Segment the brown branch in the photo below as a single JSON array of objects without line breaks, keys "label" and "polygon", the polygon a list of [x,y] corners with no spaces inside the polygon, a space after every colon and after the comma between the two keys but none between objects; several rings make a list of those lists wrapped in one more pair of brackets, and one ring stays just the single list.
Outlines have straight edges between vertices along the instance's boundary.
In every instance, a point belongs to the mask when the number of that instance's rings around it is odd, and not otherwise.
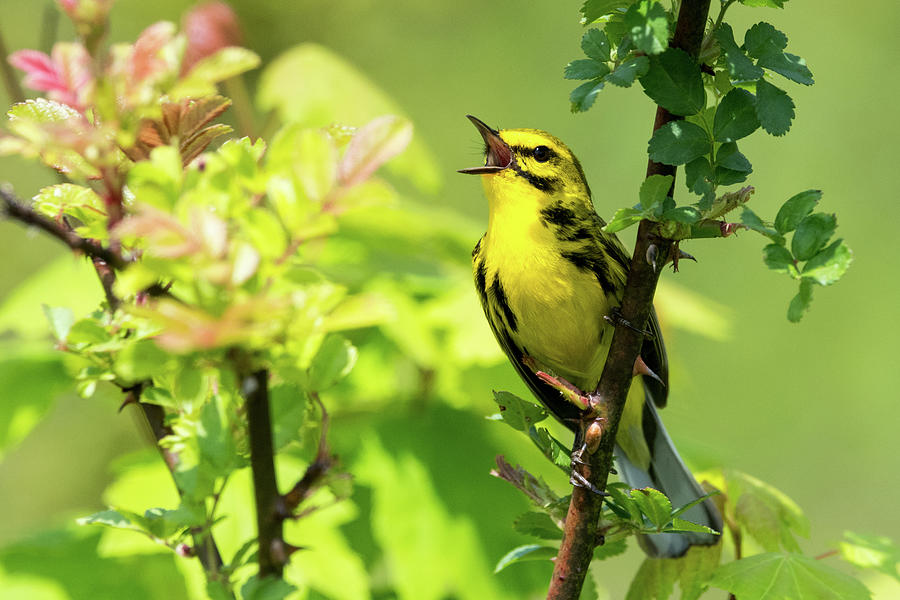
[{"label": "brown branch", "polygon": [[268,371],[263,369],[242,376],[241,388],[245,403],[248,425],[251,469],[253,478],[257,520],[259,577],[273,576],[281,577],[289,552],[283,539],[283,523],[286,512],[283,500],[278,491],[274,462],[274,453],[268,390]]},{"label": "brown branch", "polygon": [[127,261],[120,255],[92,240],[80,237],[71,230],[52,219],[38,213],[32,208],[21,202],[14,194],[8,184],[1,184],[0,189],[0,198],[3,202],[3,212],[7,217],[38,228],[53,237],[61,241],[73,250],[79,251],[92,258],[102,261],[114,269],[122,269],[127,265]]},{"label": "brown branch", "polygon": [[[602,417],[582,423],[582,434],[576,437],[576,443],[585,442],[585,431],[595,423],[600,425],[601,436],[596,451],[587,453],[585,464],[574,466],[597,491],[605,490],[609,473],[613,464],[613,453],[618,425],[633,376],[633,366],[643,342],[643,330],[651,312],[653,299],[660,271],[649,264],[646,258],[651,245],[657,245],[657,265],[665,265],[673,254],[675,242],[659,238],[654,232],[655,224],[645,220],[640,223],[634,252],[620,309],[621,318],[633,326],[626,326],[620,321],[616,326],[608,356],[596,392],[601,401]],[[574,600],[579,597],[593,553],[602,501],[598,494],[584,486],[575,486],[566,519],[564,538],[557,556],[547,598],[551,600]],[[684,50],[694,58],[698,55],[708,15],[710,0],[684,0],[681,5],[674,35],[670,45]],[[673,188],[676,168],[649,160],[646,176],[654,174],[673,175]],[[680,118],[658,106],[654,127],[654,131],[667,123]]]},{"label": "brown branch", "polygon": [[329,421],[327,412],[317,392],[312,392],[311,396],[319,405],[322,415],[322,427],[316,456],[313,461],[307,468],[302,476],[287,494],[282,497],[287,514],[293,514],[297,508],[315,489],[335,463],[335,457],[330,454],[327,445],[327,433]]}]

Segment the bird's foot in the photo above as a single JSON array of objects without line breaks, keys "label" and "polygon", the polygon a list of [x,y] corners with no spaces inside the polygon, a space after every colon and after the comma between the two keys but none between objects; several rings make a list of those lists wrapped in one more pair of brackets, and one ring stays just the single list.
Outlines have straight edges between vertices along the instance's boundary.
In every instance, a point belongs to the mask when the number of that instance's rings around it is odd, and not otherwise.
[{"label": "bird's foot", "polygon": [[647,338],[652,339],[656,336],[651,332],[637,327],[622,316],[620,307],[613,307],[611,310],[609,315],[604,315],[604,320],[615,326],[621,325],[641,334]]},{"label": "bird's foot", "polygon": [[570,484],[576,487],[586,489],[601,497],[610,496],[607,492],[602,491],[580,474],[577,470],[573,469],[570,479]]}]

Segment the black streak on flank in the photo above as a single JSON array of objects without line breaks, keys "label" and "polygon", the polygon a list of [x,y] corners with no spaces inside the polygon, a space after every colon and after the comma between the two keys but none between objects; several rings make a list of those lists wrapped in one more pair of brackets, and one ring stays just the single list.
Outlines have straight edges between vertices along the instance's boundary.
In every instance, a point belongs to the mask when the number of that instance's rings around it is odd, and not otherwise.
[{"label": "black streak on flank", "polygon": [[555,233],[558,240],[565,241],[574,241],[592,238],[593,236],[589,228],[583,225],[579,226],[579,220],[574,211],[559,204],[555,204],[545,208],[541,212],[541,221],[545,226],[554,225],[556,228]]},{"label": "black streak on flank", "polygon": [[486,269],[485,264],[483,259],[478,262],[476,270],[476,288],[478,293],[481,298],[484,298],[486,291]]},{"label": "black streak on flank", "polygon": [[610,272],[602,254],[598,249],[583,249],[578,251],[563,252],[561,255],[579,269],[592,272],[605,293],[612,294],[615,292],[615,286],[610,277]]},{"label": "black streak on flank", "polygon": [[496,276],[491,286],[491,290],[494,296],[495,301],[503,313],[508,326],[513,332],[517,332],[517,319],[509,304],[502,285],[498,276]]}]

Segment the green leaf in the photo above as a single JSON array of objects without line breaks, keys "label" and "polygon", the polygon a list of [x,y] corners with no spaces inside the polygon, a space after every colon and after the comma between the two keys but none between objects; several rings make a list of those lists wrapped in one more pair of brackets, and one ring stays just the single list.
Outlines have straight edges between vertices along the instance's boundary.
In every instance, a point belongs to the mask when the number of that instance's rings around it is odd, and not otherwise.
[{"label": "green leaf", "polygon": [[558,547],[536,544],[530,544],[517,547],[506,554],[498,562],[493,573],[498,573],[510,565],[519,562],[541,560],[550,560],[554,558],[558,552]]},{"label": "green leaf", "polygon": [[632,0],[586,0],[579,11],[583,15],[581,20],[583,24],[587,25],[616,12],[619,9],[623,9],[629,6]]},{"label": "green leaf", "polygon": [[741,223],[750,229],[758,232],[764,235],[776,243],[783,245],[785,242],[783,236],[775,230],[765,224],[752,210],[745,206],[741,216]]},{"label": "green leaf", "polygon": [[632,56],[623,62],[604,78],[605,81],[620,87],[629,87],[634,84],[635,79],[641,77],[647,73],[650,65],[649,59],[645,56]]},{"label": "green leaf", "polygon": [[682,49],[670,48],[661,54],[649,57],[649,70],[640,79],[645,93],[658,104],[672,113],[679,115],[692,115],[704,108],[706,98],[699,65]]},{"label": "green leaf", "polygon": [[530,511],[521,515],[514,521],[513,526],[515,530],[522,534],[529,535],[543,539],[562,539],[563,533],[559,527],[547,513],[543,512]]},{"label": "green leaf", "polygon": [[642,182],[639,194],[641,206],[647,211],[653,209],[657,204],[661,204],[668,194],[674,179],[671,175],[652,175]]},{"label": "green leaf", "polygon": [[357,348],[344,338],[338,335],[330,335],[325,340],[312,360],[308,370],[309,379],[308,384],[311,390],[320,391],[330,388],[342,379],[349,373],[356,361],[358,354]]},{"label": "green leaf", "polygon": [[737,45],[734,39],[732,27],[727,23],[722,23],[716,31],[715,36],[725,57],[731,80],[738,82],[755,81],[763,77],[764,73],[763,69],[755,65]]},{"label": "green leaf", "polygon": [[601,545],[595,547],[592,560],[602,560],[623,554],[627,549],[627,542],[624,538],[616,541],[606,542]]},{"label": "green leaf", "polygon": [[528,429],[528,435],[532,441],[551,462],[567,474],[571,472],[571,451],[557,439],[545,428],[541,426],[533,426]]},{"label": "green leaf", "polygon": [[766,553],[748,557],[721,566],[712,574],[711,585],[726,590],[742,600],[795,600],[803,598],[814,598],[818,600],[869,600],[871,595],[864,585],[857,580],[829,566],[824,562],[798,554]]},{"label": "green leaf", "polygon": [[674,221],[680,223],[692,224],[698,222],[702,217],[702,215],[698,209],[692,206],[682,205],[666,211],[661,215],[660,220],[665,221]]},{"label": "green leaf", "polygon": [[149,339],[141,339],[125,346],[116,356],[114,370],[118,376],[127,381],[135,382],[146,379],[150,379],[155,375],[161,374],[165,369],[170,357],[166,352],[159,348],[155,342]]},{"label": "green leaf", "polygon": [[796,273],[796,268],[791,254],[784,246],[773,243],[763,248],[764,258],[764,262],[769,268],[778,272],[791,272]]},{"label": "green leaf", "polygon": [[587,111],[593,104],[597,96],[604,86],[603,80],[599,79],[594,79],[583,84],[574,89],[570,94],[571,110],[574,113]]},{"label": "green leaf", "polygon": [[835,231],[837,224],[835,215],[823,213],[813,213],[803,218],[797,226],[792,238],[791,249],[792,253],[797,260],[803,261],[808,260],[824,247]]},{"label": "green leaf", "polygon": [[631,497],[638,506],[643,514],[647,516],[651,523],[658,528],[661,528],[671,521],[672,505],[668,498],[662,493],[655,489],[649,488],[645,488],[632,490]]},{"label": "green leaf", "polygon": [[309,404],[305,392],[297,385],[281,383],[270,388],[270,403],[272,416],[273,436],[273,441],[276,451],[280,450],[293,441],[300,441],[301,431],[306,423]]},{"label": "green leaf", "polygon": [[565,68],[564,75],[564,79],[582,80],[598,78],[605,76],[610,72],[609,68],[605,62],[599,62],[593,59],[580,59],[568,63]]},{"label": "green leaf", "polygon": [[797,83],[805,85],[813,85],[814,81],[812,74],[803,58],[789,53],[774,54],[761,57],[758,61],[758,65],[775,72]]},{"label": "green leaf", "polygon": [[703,195],[708,192],[712,193],[712,187],[708,180],[712,179],[713,175],[709,160],[705,157],[701,156],[689,162],[685,166],[685,184],[690,191],[699,195]]},{"label": "green leaf", "polygon": [[[727,494],[736,502],[734,512],[736,521],[767,551],[774,552],[782,548],[791,552],[799,552],[799,546],[793,535],[809,536],[809,524],[802,511],[795,502],[778,489],[749,475],[742,473],[730,473]],[[805,290],[801,281],[801,293]]]},{"label": "green leaf", "polygon": [[840,279],[848,269],[853,259],[851,250],[844,243],[842,239],[838,239],[812,257],[806,264],[801,273],[803,277],[812,279],[821,285],[831,285]]},{"label": "green leaf", "polygon": [[756,112],[761,125],[766,132],[772,135],[779,136],[784,135],[790,128],[794,115],[794,104],[788,93],[763,79],[759,79],[756,85],[756,95],[757,99]]},{"label": "green leaf", "polygon": [[803,315],[809,308],[812,298],[812,280],[805,278],[801,280],[798,293],[794,296],[789,305],[787,316],[788,320],[795,323],[800,321]]},{"label": "green leaf", "polygon": [[338,169],[336,151],[332,138],[322,130],[314,130],[310,129],[299,132],[297,143],[297,153],[295,157],[295,170],[305,194],[314,201],[322,201],[333,188],[336,182]]},{"label": "green leaf", "polygon": [[776,230],[783,234],[793,231],[805,217],[811,213],[821,198],[822,194],[821,190],[806,190],[793,196],[785,202],[779,210],[774,221],[774,226]]},{"label": "green leaf", "polygon": [[894,541],[887,537],[872,535],[864,535],[846,531],[844,535],[845,540],[840,542],[838,546],[841,558],[849,563],[861,568],[874,569],[888,576],[900,581],[900,573],[898,573],[898,563],[900,563],[900,551]]},{"label": "green leaf", "polygon": [[0,459],[7,450],[16,446],[38,425],[43,422],[43,418],[53,406],[58,396],[71,389],[72,380],[63,366],[62,353],[49,350],[35,354],[5,350],[0,361],[0,379],[4,401],[0,402]]},{"label": "green leaf", "polygon": [[657,162],[672,165],[684,164],[708,153],[710,149],[711,141],[706,131],[698,125],[684,121],[673,121],[655,131],[648,145],[648,152],[651,159]]},{"label": "green leaf", "polygon": [[241,598],[244,600],[282,600],[298,589],[296,587],[284,579],[271,575],[262,579],[256,575],[252,575],[241,588]]},{"label": "green leaf", "polygon": [[783,33],[770,24],[765,22],[761,22],[752,26],[745,34],[744,46],[748,54],[755,58],[760,58],[765,56],[780,55],[787,45],[788,40],[784,33]]},{"label": "green leaf", "polygon": [[175,100],[191,97],[198,98],[215,94],[216,90],[215,84],[255,68],[260,64],[260,57],[248,49],[237,46],[228,46],[198,61],[184,77],[170,90],[168,95]]},{"label": "green leaf", "polygon": [[168,145],[156,147],[151,151],[150,160],[139,162],[132,167],[128,173],[128,187],[133,192],[136,201],[149,205],[167,212],[171,212],[180,196],[183,175],[182,160],[177,148]]},{"label": "green leaf", "polygon": [[662,5],[658,2],[650,0],[640,0],[630,5],[625,14],[624,21],[627,30],[635,47],[651,55],[662,53],[668,46],[669,31],[668,26],[668,15]]},{"label": "green leaf", "polygon": [[525,432],[533,425],[547,418],[549,413],[543,406],[523,400],[515,395],[504,391],[494,391],[494,400],[497,404],[500,411],[498,419],[517,430]]},{"label": "green leaf", "polygon": [[113,528],[126,529],[132,530],[139,529],[131,520],[137,515],[125,511],[121,512],[117,510],[108,509],[77,519],[76,522],[81,525],[97,524]]},{"label": "green leaf", "polygon": [[615,233],[624,229],[638,222],[644,218],[644,211],[633,208],[619,208],[616,212],[610,222],[603,227],[603,231],[610,233]]},{"label": "green leaf", "polygon": [[743,173],[748,173],[752,172],[752,166],[749,161],[743,154],[739,152],[736,142],[730,142],[722,144],[716,153],[716,166]]},{"label": "green leaf", "polygon": [[45,316],[49,322],[51,330],[55,338],[60,342],[65,341],[74,322],[74,316],[71,310],[66,307],[51,307],[45,304],[41,304]]},{"label": "green leaf", "polygon": [[680,518],[673,518],[671,526],[664,528],[664,531],[669,532],[687,532],[710,533],[715,534],[719,532],[707,526],[699,524]]},{"label": "green leaf", "polygon": [[739,88],[734,88],[723,98],[716,111],[713,128],[716,141],[725,142],[735,141],[753,133],[760,125],[756,115],[755,98],[751,93]]},{"label": "green leaf", "polygon": [[593,27],[584,33],[581,42],[581,47],[586,56],[602,63],[610,61],[610,45],[605,32]]}]

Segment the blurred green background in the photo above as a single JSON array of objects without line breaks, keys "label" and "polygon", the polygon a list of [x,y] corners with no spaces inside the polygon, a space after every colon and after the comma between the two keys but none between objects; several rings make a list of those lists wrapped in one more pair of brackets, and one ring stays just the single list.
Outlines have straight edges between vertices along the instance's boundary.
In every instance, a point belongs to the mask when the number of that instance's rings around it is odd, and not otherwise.
[{"label": "blurred green background", "polygon": [[[752,208],[769,219],[786,198],[809,187],[825,190],[820,209],[839,214],[839,233],[855,252],[855,264],[835,288],[816,288],[812,309],[797,326],[784,318],[796,286],[762,265],[763,238],[748,232],[724,240],[692,242],[686,249],[700,260],[664,278],[703,297],[727,323],[712,338],[669,327],[667,342],[672,364],[672,397],[662,418],[689,461],[700,468],[722,464],[746,471],[783,490],[806,511],[813,528],[804,550],[814,555],[828,550],[848,530],[900,538],[900,442],[900,369],[891,349],[899,332],[900,257],[888,247],[900,218],[893,185],[891,143],[900,133],[896,110],[899,4],[885,0],[865,3],[865,16],[855,14],[846,3],[791,0],[784,10],[732,7],[730,16],[738,36],[750,24],[767,19],[790,36],[788,50],[806,58],[817,80],[812,88],[786,84],[797,105],[797,120],[784,140],[757,133],[741,145],[754,166]],[[494,126],[544,128],[567,142],[582,160],[601,216],[634,202],[644,171],[654,106],[639,90],[603,90],[589,114],[571,115],[566,97],[574,84],[562,79],[562,67],[580,54],[579,2],[451,2],[347,0],[341,3],[234,0],[248,46],[268,62],[298,42],[316,41],[348,59],[393,97],[411,119],[441,167],[443,183],[434,194],[402,189],[418,202],[459,213],[459,234],[475,244],[488,215],[478,182],[453,172],[481,161],[479,136],[463,116],[471,112]],[[510,597],[539,597],[550,571],[546,564],[515,565],[495,579],[490,570],[503,553],[525,539],[509,530],[512,519],[528,507],[515,491],[487,474],[497,453],[540,471],[541,457],[513,432],[482,419],[494,411],[491,388],[526,392],[492,350],[477,368],[461,372],[461,393],[404,398],[364,422],[380,435],[362,440],[352,434],[364,425],[350,418],[338,423],[334,444],[360,482],[342,528],[347,543],[360,553],[373,582],[389,577],[372,546],[385,540],[363,517],[384,502],[405,500],[379,494],[376,479],[390,471],[409,496],[420,493],[430,499],[406,507],[410,520],[427,528],[439,518],[446,522],[443,532],[418,532],[428,539],[409,560],[449,562],[456,551],[483,572],[459,571],[477,590],[509,590]],[[0,457],[0,589],[4,598],[83,597],[180,597],[179,584],[159,595],[124,595],[123,567],[132,583],[172,571],[173,558],[162,553],[79,562],[98,543],[99,531],[43,533],[104,506],[116,459],[146,445],[129,412],[117,414],[115,393],[84,401],[66,392],[47,408],[51,416]],[[59,246],[13,224],[0,221],[0,304],[28,277],[64,252]],[[56,398],[53,360],[41,371],[21,371],[9,360],[0,367],[0,424],[8,441],[40,413],[19,413],[7,389],[24,389],[18,378],[29,376],[33,392]],[[118,0],[112,13],[112,41],[130,41],[152,21],[178,20],[191,2]],[[42,2],[1,4],[0,27],[10,50],[39,45]],[[0,181],[10,181],[23,198],[54,181],[42,167],[14,158],[0,159]],[[642,556],[634,549],[617,566],[609,562],[600,568],[610,598],[619,598]],[[489,336],[473,294],[466,293],[455,308],[460,323],[471,323]],[[83,293],[51,275],[52,305],[84,304]],[[8,356],[47,347],[49,342],[26,342],[0,332],[0,350]],[[877,598],[900,598],[896,581],[864,575]],[[662,313],[678,308],[661,290]],[[60,39],[70,38],[69,25],[61,18]],[[621,237],[629,246],[635,232],[628,229]],[[479,596],[447,592],[446,598]]]}]

